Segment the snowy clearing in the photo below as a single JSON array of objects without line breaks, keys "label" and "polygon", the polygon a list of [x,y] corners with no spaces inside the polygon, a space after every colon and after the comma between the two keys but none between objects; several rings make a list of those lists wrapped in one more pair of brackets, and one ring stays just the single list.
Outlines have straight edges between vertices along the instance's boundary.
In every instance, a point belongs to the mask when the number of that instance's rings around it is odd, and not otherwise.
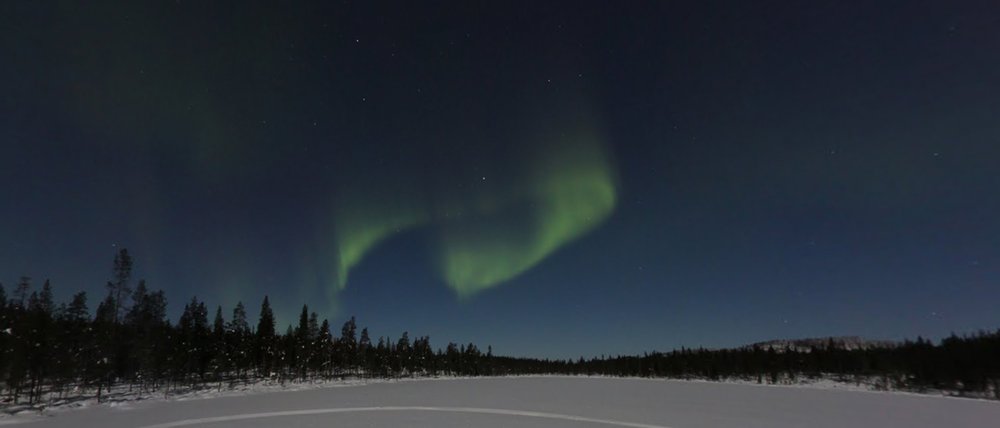
[{"label": "snowy clearing", "polygon": [[467,426],[592,427],[692,428],[697,427],[869,427],[896,426],[921,427],[984,427],[1000,421],[1000,402],[893,393],[665,380],[569,377],[519,377],[513,378],[433,379],[239,395],[183,400],[154,400],[119,403],[79,409],[19,415],[2,419],[0,423],[21,423],[27,427],[134,427],[161,428],[190,426],[233,427],[295,426],[300,427],[463,427]]}]

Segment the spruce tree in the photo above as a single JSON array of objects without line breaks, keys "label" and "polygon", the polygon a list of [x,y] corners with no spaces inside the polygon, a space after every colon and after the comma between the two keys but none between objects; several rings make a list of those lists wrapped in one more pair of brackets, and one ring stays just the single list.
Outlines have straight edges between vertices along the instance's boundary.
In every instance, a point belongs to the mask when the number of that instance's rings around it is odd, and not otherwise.
[{"label": "spruce tree", "polygon": [[356,351],[357,347],[356,338],[356,324],[355,317],[352,316],[343,326],[341,336],[338,342],[339,347],[340,360],[348,371],[351,372],[354,370],[356,363]]},{"label": "spruce tree", "polygon": [[224,320],[221,305],[218,305],[213,322],[211,345],[212,349],[212,360],[211,367],[214,378],[221,379],[225,373],[227,373],[231,367],[231,362],[227,347],[227,333],[226,324]]},{"label": "spruce tree", "polygon": [[117,324],[124,318],[125,307],[124,302],[129,296],[131,292],[129,284],[133,266],[132,258],[128,253],[127,249],[122,248],[114,258],[113,267],[113,273],[114,281],[108,283],[109,290],[114,296],[115,307],[114,308],[114,323]]},{"label": "spruce tree", "polygon": [[194,297],[191,302],[194,309],[195,324],[194,325],[194,348],[196,369],[196,373],[200,379],[204,379],[205,375],[210,363],[212,354],[211,339],[211,332],[208,320],[208,311],[204,302],[198,302]]},{"label": "spruce tree", "polygon": [[374,370],[372,358],[372,345],[368,330],[367,328],[363,328],[360,337],[358,345],[358,350],[361,364],[365,369],[367,375],[371,373]]},{"label": "spruce tree", "polygon": [[408,335],[408,332],[404,331],[396,346],[397,359],[399,362],[401,370],[404,370],[408,372],[412,372],[411,357],[411,347]]},{"label": "spruce tree", "polygon": [[10,326],[5,332],[9,337],[9,349],[7,361],[8,369],[5,383],[10,393],[11,399],[16,403],[22,391],[29,370],[30,334],[31,327],[25,306],[28,300],[26,294],[30,286],[30,278],[22,277],[17,287],[9,308],[10,318]]},{"label": "spruce tree", "polygon": [[322,371],[325,376],[330,376],[333,366],[332,362],[333,346],[332,337],[328,320],[324,319],[319,329],[317,343],[317,351],[315,360],[314,369]]},{"label": "spruce tree", "polygon": [[257,327],[257,335],[261,338],[273,338],[275,335],[275,319],[270,305],[268,296],[265,296],[261,307],[259,321]]},{"label": "spruce tree", "polygon": [[252,361],[252,353],[249,328],[246,311],[242,302],[238,302],[233,310],[232,318],[228,326],[229,333],[227,350],[229,350],[231,361],[237,371],[237,375],[241,377],[245,375],[250,368]]},{"label": "spruce tree", "polygon": [[98,389],[97,400],[101,400],[102,391],[111,384],[115,360],[116,343],[115,338],[115,314],[116,306],[114,296],[109,290],[109,293],[96,309],[92,329],[94,341],[95,360],[90,373],[87,377],[89,382],[96,384]]},{"label": "spruce tree", "polygon": [[272,367],[275,351],[275,319],[269,301],[268,296],[265,296],[261,306],[260,316],[256,332],[255,359],[258,369],[258,373],[263,376],[269,376]]},{"label": "spruce tree", "polygon": [[84,376],[87,365],[93,360],[93,349],[90,340],[92,336],[88,332],[90,321],[85,292],[81,292],[74,295],[70,303],[61,305],[55,320],[56,326],[58,332],[55,339],[59,345],[55,351],[54,359],[55,375],[59,384],[65,383]]},{"label": "spruce tree", "polygon": [[31,286],[31,278],[27,276],[21,276],[12,297],[13,297],[11,305],[15,307],[18,310],[23,310],[26,306],[28,296]]},{"label": "spruce tree", "polygon": [[307,305],[303,305],[300,315],[298,325],[294,331],[294,337],[290,338],[294,343],[289,356],[289,364],[295,367],[298,376],[304,376],[309,356],[309,314]]},{"label": "spruce tree", "polygon": [[38,398],[44,379],[49,373],[50,363],[53,356],[51,350],[54,345],[53,310],[54,306],[50,283],[46,280],[41,291],[32,293],[29,299],[26,328],[28,370],[31,383],[29,387],[29,403],[34,403]]},{"label": "spruce tree", "polygon": [[319,331],[318,314],[315,312],[311,312],[309,318],[307,328],[307,336],[309,341],[315,341],[318,337]]}]

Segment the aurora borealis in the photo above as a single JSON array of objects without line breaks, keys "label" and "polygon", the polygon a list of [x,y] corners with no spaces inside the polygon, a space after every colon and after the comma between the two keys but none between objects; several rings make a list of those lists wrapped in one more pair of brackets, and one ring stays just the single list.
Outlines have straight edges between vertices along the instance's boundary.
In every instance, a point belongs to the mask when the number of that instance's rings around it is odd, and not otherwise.
[{"label": "aurora borealis", "polygon": [[[554,141],[540,141],[537,145],[548,146],[533,158],[506,165],[500,179],[508,183],[497,186],[480,186],[466,192],[456,192],[427,185],[394,183],[393,191],[374,190],[375,196],[346,191],[338,202],[336,238],[339,258],[338,283],[342,289],[346,284],[349,272],[370,250],[393,234],[414,227],[428,227],[434,230],[435,257],[443,280],[461,296],[467,296],[510,279],[539,263],[548,255],[597,226],[613,212],[615,201],[615,171],[604,153],[597,135],[582,132],[577,134],[563,135]],[[485,174],[480,181],[487,182]]]},{"label": "aurora borealis", "polygon": [[724,347],[777,338],[855,335],[886,339],[996,328],[1000,258],[1000,127],[1000,37],[992,3],[932,4],[753,3],[735,2],[637,2],[387,3],[307,2],[298,4],[5,2],[0,8],[0,200],[0,282],[9,290],[21,275],[51,280],[58,300],[84,289],[98,302],[117,248],[127,247],[136,260],[136,276],[166,291],[173,312],[194,294],[211,306],[243,300],[252,316],[267,293],[283,328],[306,303],[332,322],[355,315],[378,336],[410,328],[441,342],[476,342],[516,355],[571,357],[700,346]]},{"label": "aurora borealis", "polygon": [[[537,161],[532,176],[532,187],[522,192],[524,200],[501,201],[479,204],[472,219],[459,219],[457,225],[445,224],[441,245],[441,264],[447,283],[461,294],[469,294],[512,278],[538,263],[555,250],[596,227],[612,213],[615,201],[615,183],[612,169],[591,140],[593,136],[583,135],[570,142],[573,146]],[[520,226],[526,231],[497,229],[493,225],[497,217],[508,215],[508,205],[525,206],[531,211],[526,216],[529,224]]]}]

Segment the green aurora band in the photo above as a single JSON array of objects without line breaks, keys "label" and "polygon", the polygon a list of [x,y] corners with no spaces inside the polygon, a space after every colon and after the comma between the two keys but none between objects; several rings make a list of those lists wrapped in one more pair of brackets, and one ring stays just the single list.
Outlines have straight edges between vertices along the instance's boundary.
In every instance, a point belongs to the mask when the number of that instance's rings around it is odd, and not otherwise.
[{"label": "green aurora band", "polygon": [[522,201],[516,206],[527,210],[527,224],[512,226],[503,220],[511,215],[502,210],[486,214],[481,221],[477,221],[470,227],[452,227],[451,223],[443,225],[440,253],[440,268],[445,281],[463,298],[516,277],[539,263],[562,246],[585,234],[600,224],[613,212],[616,198],[614,173],[596,141],[579,140],[572,147],[567,146],[539,158],[532,169],[527,201]]},{"label": "green aurora band", "polygon": [[[429,227],[435,234],[435,258],[442,278],[462,299],[512,279],[537,265],[560,248],[596,228],[613,213],[616,201],[617,175],[599,139],[590,131],[536,146],[544,147],[519,168],[505,168],[515,176],[505,177],[507,186],[457,194],[437,189],[425,192],[402,188],[371,190],[365,194],[351,193],[342,196],[335,220],[338,256],[338,287],[345,287],[350,272],[374,247],[394,234],[414,227]],[[429,196],[425,201],[418,196]]]},{"label": "green aurora band", "polygon": [[346,287],[349,271],[358,264],[371,249],[393,234],[427,222],[427,217],[424,212],[411,206],[407,208],[393,207],[389,204],[380,204],[369,201],[355,205],[350,205],[353,209],[340,211],[337,221],[338,280],[337,284],[340,289]]}]

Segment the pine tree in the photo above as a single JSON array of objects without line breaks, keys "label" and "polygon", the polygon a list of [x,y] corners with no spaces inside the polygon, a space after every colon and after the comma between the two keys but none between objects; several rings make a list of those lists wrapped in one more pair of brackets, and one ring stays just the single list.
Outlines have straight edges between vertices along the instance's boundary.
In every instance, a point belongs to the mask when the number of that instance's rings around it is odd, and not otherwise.
[{"label": "pine tree", "polygon": [[168,368],[169,360],[168,344],[171,327],[166,317],[167,301],[165,293],[161,290],[147,294],[142,304],[146,339],[149,344],[148,367],[152,374],[160,373]]},{"label": "pine tree", "polygon": [[396,346],[397,359],[398,359],[400,365],[400,369],[408,372],[412,372],[411,357],[411,345],[408,336],[408,332],[404,331]]},{"label": "pine tree", "polygon": [[446,346],[445,358],[447,370],[451,375],[460,374],[460,352],[457,345],[451,342]]},{"label": "pine tree", "polygon": [[177,356],[176,368],[181,376],[187,378],[191,375],[197,375],[197,379],[203,379],[211,358],[211,343],[207,315],[207,309],[203,302],[199,302],[194,296],[186,306],[178,322],[177,335],[177,345],[176,352]]},{"label": "pine tree", "polygon": [[113,293],[109,293],[102,302],[98,305],[92,325],[92,329],[94,340],[94,363],[90,367],[91,372],[87,374],[88,383],[95,383],[98,389],[97,398],[100,402],[102,392],[105,387],[109,387],[113,381],[113,373],[116,344],[114,335],[115,331],[115,311],[116,306]]},{"label": "pine tree", "polygon": [[129,284],[133,266],[132,259],[127,250],[123,247],[115,257],[113,265],[113,271],[114,281],[108,283],[109,287],[109,291],[113,294],[115,303],[114,310],[114,323],[118,324],[124,317],[126,310],[124,302],[129,296],[131,292]]},{"label": "pine tree", "polygon": [[44,283],[42,289],[39,294],[38,306],[39,305],[38,311],[47,314],[51,317],[54,312],[54,305],[52,289],[48,278]]},{"label": "pine tree", "polygon": [[41,291],[37,293],[33,292],[30,297],[27,312],[26,336],[27,344],[28,373],[31,381],[29,389],[29,403],[35,402],[38,398],[44,378],[48,375],[52,354],[51,350],[54,344],[53,312],[54,306],[50,284],[47,279]]},{"label": "pine tree", "polygon": [[231,367],[231,362],[227,350],[227,333],[226,324],[223,317],[222,308],[220,304],[217,308],[213,322],[211,345],[212,349],[212,360],[211,367],[214,378],[221,379],[225,373],[227,373]]},{"label": "pine tree", "polygon": [[303,305],[302,310],[300,314],[298,326],[294,331],[294,337],[292,338],[294,345],[290,351],[288,364],[296,368],[297,376],[304,377],[306,368],[308,363],[310,343],[309,318],[308,305]]},{"label": "pine tree", "polygon": [[226,328],[221,305],[218,304],[213,323],[213,335],[218,336],[222,336],[225,334]]},{"label": "pine tree", "polygon": [[319,329],[317,343],[317,352],[313,369],[322,371],[325,376],[330,376],[333,366],[332,362],[333,346],[333,341],[328,320],[324,319]]},{"label": "pine tree", "polygon": [[233,311],[232,318],[228,326],[229,334],[228,348],[230,357],[237,371],[237,376],[243,377],[250,368],[252,361],[252,354],[249,325],[247,319],[246,311],[242,302],[238,302]]},{"label": "pine tree", "polygon": [[309,318],[308,322],[307,335],[309,341],[315,341],[318,337],[319,331],[318,314],[315,312],[311,312]]},{"label": "pine tree", "polygon": [[388,372],[389,361],[388,360],[388,351],[387,342],[384,337],[380,336],[375,351],[375,355],[373,365],[380,376],[385,376]]},{"label": "pine tree", "polygon": [[235,332],[249,333],[249,327],[245,308],[242,302],[238,302],[234,308],[230,324],[229,329]]},{"label": "pine tree", "polygon": [[208,311],[204,302],[198,302],[193,297],[192,302],[194,309],[195,322],[194,325],[194,348],[196,369],[196,373],[200,379],[204,379],[211,360],[212,353],[211,336],[208,320]]},{"label": "pine tree", "polygon": [[93,359],[93,346],[90,342],[91,336],[87,331],[90,322],[86,293],[81,292],[74,295],[70,303],[61,306],[55,321],[58,332],[55,339],[59,345],[55,351],[54,360],[55,376],[59,384],[71,381],[76,378],[80,378],[85,375],[87,366]]},{"label": "pine tree", "polygon": [[321,350],[318,337],[319,333],[318,316],[316,312],[311,312],[307,324],[305,339],[302,358],[300,362],[303,377],[310,367],[314,365]]},{"label": "pine tree", "polygon": [[291,324],[288,324],[285,335],[278,337],[279,345],[279,356],[277,361],[280,361],[279,368],[284,378],[297,373],[297,366],[296,362],[298,341]]},{"label": "pine tree", "polygon": [[357,347],[356,338],[356,324],[355,317],[352,316],[343,326],[341,336],[338,342],[339,348],[340,359],[348,372],[353,372],[356,365],[356,351]]},{"label": "pine tree", "polygon": [[190,303],[186,303],[184,308],[182,314],[178,320],[174,336],[172,367],[175,378],[179,378],[184,381],[190,372],[193,365],[192,350],[193,346],[192,339],[194,335],[194,314]]},{"label": "pine tree", "polygon": [[20,310],[24,310],[26,306],[28,296],[31,286],[31,278],[23,275],[19,280],[12,297],[13,297],[11,305]]},{"label": "pine tree", "polygon": [[269,301],[268,296],[265,296],[261,306],[260,317],[257,327],[256,333],[255,358],[258,368],[259,375],[265,376],[269,376],[272,366],[275,353],[275,319]]},{"label": "pine tree", "polygon": [[308,322],[309,314],[307,305],[303,305],[302,309],[300,313],[299,321],[298,326],[295,331],[295,335],[299,336],[303,339],[306,338],[308,330]]},{"label": "pine tree", "polygon": [[5,331],[9,336],[9,346],[6,361],[8,368],[6,380],[6,386],[10,391],[12,400],[16,403],[22,391],[29,369],[29,359],[31,326],[27,314],[26,305],[28,301],[27,293],[30,288],[30,277],[21,277],[10,303],[8,310],[10,318],[10,327]]},{"label": "pine tree", "polygon": [[140,281],[131,296],[133,302],[130,309],[126,312],[123,321],[124,327],[119,333],[119,343],[126,348],[127,360],[127,371],[133,380],[142,382],[143,373],[149,364],[150,356],[150,346],[146,322],[143,312],[143,305],[148,296],[148,292],[145,281]]},{"label": "pine tree", "polygon": [[267,338],[273,338],[275,335],[275,319],[270,305],[268,296],[265,296],[261,306],[260,317],[257,327],[257,333],[258,337]]},{"label": "pine tree", "polygon": [[373,354],[372,345],[368,330],[367,328],[363,328],[360,337],[358,345],[358,350],[361,363],[365,370],[365,375],[370,376],[376,370]]}]

